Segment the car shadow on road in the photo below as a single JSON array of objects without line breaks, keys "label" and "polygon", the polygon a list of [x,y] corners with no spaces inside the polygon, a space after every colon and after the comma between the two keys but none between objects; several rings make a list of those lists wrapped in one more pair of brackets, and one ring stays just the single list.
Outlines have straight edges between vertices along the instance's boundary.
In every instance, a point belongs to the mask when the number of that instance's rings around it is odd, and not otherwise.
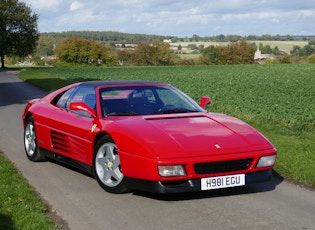
[{"label": "car shadow on road", "polygon": [[[211,190],[207,191],[190,192],[184,193],[162,194],[153,193],[140,191],[132,191],[132,195],[144,197],[157,200],[166,201],[178,201],[200,199],[211,198],[227,196],[241,195],[259,193],[274,191],[276,187],[283,182],[284,178],[275,171],[273,169],[272,175],[272,179],[269,181],[258,183],[250,184],[245,186]],[[78,167],[74,167],[69,164],[56,160],[49,158],[48,161],[77,172],[94,179],[93,175],[87,171],[83,170]]]},{"label": "car shadow on road", "polygon": [[24,104],[28,102],[29,100],[42,97],[47,94],[46,92],[40,89],[28,84],[24,82],[8,82],[6,83],[0,83],[0,107],[9,106],[9,105],[18,104]]},{"label": "car shadow on road", "polygon": [[205,191],[185,193],[169,194],[156,194],[144,192],[137,191],[133,192],[133,195],[145,197],[158,200],[165,201],[178,201],[189,200],[200,199],[220,197],[227,196],[241,195],[259,193],[267,192],[275,190],[278,185],[282,183],[283,179],[277,172],[273,171],[273,176],[271,180],[265,182],[252,184],[241,187],[236,187],[230,188],[220,189]]}]

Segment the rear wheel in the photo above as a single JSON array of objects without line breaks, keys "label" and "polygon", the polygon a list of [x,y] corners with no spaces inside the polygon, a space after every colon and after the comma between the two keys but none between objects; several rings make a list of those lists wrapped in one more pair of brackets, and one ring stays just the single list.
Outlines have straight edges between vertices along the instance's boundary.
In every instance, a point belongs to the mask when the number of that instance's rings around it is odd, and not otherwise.
[{"label": "rear wheel", "polygon": [[120,163],[120,159],[118,154],[117,147],[112,138],[108,135],[101,138],[97,143],[95,147],[94,153],[93,168],[94,174],[98,183],[99,183],[102,188],[108,192],[113,193],[124,193],[128,191],[128,189],[125,185],[124,181],[124,177]]},{"label": "rear wheel", "polygon": [[34,119],[32,116],[27,119],[26,126],[24,132],[24,141],[25,151],[27,156],[29,160],[35,162],[39,161],[43,161],[45,160],[45,156],[43,156],[40,152],[37,144],[37,140],[35,128],[34,123]]}]

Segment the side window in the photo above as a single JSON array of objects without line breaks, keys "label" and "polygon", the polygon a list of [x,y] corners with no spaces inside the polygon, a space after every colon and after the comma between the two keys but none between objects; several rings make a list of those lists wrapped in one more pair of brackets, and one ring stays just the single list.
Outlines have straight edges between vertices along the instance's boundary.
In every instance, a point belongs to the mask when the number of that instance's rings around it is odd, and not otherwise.
[{"label": "side window", "polygon": [[67,108],[66,104],[67,106],[67,102],[68,102],[71,95],[75,89],[76,88],[72,88],[70,89],[64,93],[63,93],[57,102],[56,105],[61,108],[65,108],[65,109]]},{"label": "side window", "polygon": [[[71,94],[71,96],[69,100],[66,105],[67,108],[69,108],[70,101],[71,102],[84,102],[86,105],[95,110],[96,108],[96,99],[95,90],[93,87],[85,86],[79,86],[73,94]],[[84,112],[72,111],[73,112],[78,113],[81,115],[88,115],[88,114]]]}]

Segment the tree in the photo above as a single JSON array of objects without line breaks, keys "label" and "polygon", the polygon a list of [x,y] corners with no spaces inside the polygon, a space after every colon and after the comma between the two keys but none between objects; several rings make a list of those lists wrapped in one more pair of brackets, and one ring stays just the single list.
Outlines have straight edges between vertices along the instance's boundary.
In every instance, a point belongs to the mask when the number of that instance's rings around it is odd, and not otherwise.
[{"label": "tree", "polygon": [[108,65],[113,65],[113,62],[116,62],[116,58],[114,54],[108,49],[106,47],[103,43],[97,42],[93,40],[87,40],[82,38],[77,37],[73,37],[69,38],[64,38],[56,48],[56,53],[60,60],[68,63],[95,64],[104,63]]},{"label": "tree", "polygon": [[202,54],[202,58],[201,62],[205,64],[218,64],[218,50],[215,46],[211,45],[203,49]]},{"label": "tree", "polygon": [[254,63],[254,55],[256,50],[256,46],[252,43],[248,43],[245,39],[241,39],[239,42],[234,42],[226,46],[219,46],[217,47],[218,55],[218,64],[250,64]]},{"label": "tree", "polygon": [[32,12],[32,10],[24,3],[17,0],[0,0],[0,49],[1,67],[4,68],[5,67],[4,60],[5,56],[15,56],[24,57],[33,53],[36,47],[39,35],[37,28],[38,15]]},{"label": "tree", "polygon": [[294,49],[290,51],[291,55],[298,56],[300,56],[301,51],[301,47],[297,45],[296,45],[292,48]]},{"label": "tree", "polygon": [[315,46],[315,40],[310,40],[308,43],[308,45]]},{"label": "tree", "polygon": [[155,41],[151,44],[147,42],[140,42],[137,47],[134,51],[135,59],[135,64],[138,65],[150,66],[161,65],[170,65],[174,64],[175,60],[175,56],[174,52],[170,47],[169,43],[162,42],[158,41]]},{"label": "tree", "polygon": [[182,45],[180,43],[177,48],[179,54],[183,53],[182,52]]}]

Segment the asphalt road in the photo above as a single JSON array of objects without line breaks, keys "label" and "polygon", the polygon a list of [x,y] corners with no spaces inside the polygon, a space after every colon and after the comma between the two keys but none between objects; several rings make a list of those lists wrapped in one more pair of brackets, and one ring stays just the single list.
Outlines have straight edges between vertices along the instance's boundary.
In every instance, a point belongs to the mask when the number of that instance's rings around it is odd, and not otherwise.
[{"label": "asphalt road", "polygon": [[21,119],[25,104],[29,99],[42,96],[44,92],[19,80],[12,72],[0,72],[0,148],[10,160],[14,162],[16,166],[44,200],[48,201],[54,211],[66,221],[65,229],[79,230],[134,229],[140,230],[145,229],[155,230],[168,229],[252,229],[292,229],[296,230],[315,229],[315,192],[283,180],[279,177],[275,177],[272,181],[245,187],[205,192],[175,195],[155,195],[137,192],[120,195],[109,194],[102,190],[93,178],[68,168],[51,162],[33,163],[26,158],[23,145],[23,131]]}]

